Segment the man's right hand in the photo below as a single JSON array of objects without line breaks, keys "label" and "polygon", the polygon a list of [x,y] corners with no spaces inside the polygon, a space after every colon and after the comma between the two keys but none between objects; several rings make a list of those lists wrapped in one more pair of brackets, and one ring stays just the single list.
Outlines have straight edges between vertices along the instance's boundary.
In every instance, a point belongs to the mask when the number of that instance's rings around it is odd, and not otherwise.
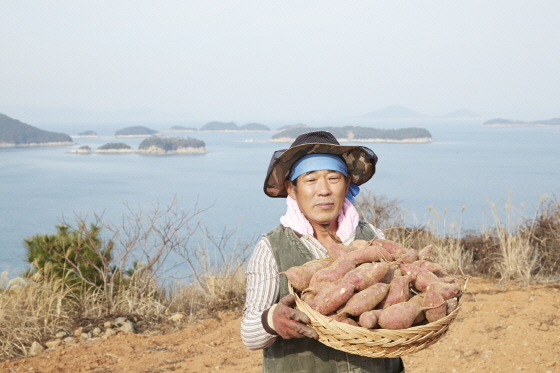
[{"label": "man's right hand", "polygon": [[272,318],[275,330],[282,338],[286,339],[307,337],[315,339],[319,339],[319,336],[315,330],[305,324],[312,322],[306,314],[293,308],[295,304],[295,299],[293,295],[289,294],[281,299],[273,310]]}]

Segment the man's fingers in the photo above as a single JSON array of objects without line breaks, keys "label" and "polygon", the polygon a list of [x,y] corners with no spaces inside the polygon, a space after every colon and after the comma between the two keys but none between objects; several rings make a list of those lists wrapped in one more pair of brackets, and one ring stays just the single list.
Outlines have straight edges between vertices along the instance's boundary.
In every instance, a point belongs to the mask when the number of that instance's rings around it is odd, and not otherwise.
[{"label": "man's fingers", "polygon": [[301,323],[305,324],[309,324],[311,321],[308,316],[304,313],[300,311],[294,309],[292,313],[290,314],[290,318]]},{"label": "man's fingers", "polygon": [[302,324],[298,323],[298,325],[295,330],[300,334],[310,338],[317,339],[319,338],[319,336],[317,332],[313,329],[312,328]]},{"label": "man's fingers", "polygon": [[279,303],[283,304],[291,308],[295,303],[295,299],[293,295],[291,294],[289,294],[280,299]]},{"label": "man's fingers", "polygon": [[304,336],[315,339],[320,338],[315,330],[305,325],[295,321],[291,320],[286,326],[285,331],[286,335],[282,337],[286,339],[291,338],[300,338]]}]

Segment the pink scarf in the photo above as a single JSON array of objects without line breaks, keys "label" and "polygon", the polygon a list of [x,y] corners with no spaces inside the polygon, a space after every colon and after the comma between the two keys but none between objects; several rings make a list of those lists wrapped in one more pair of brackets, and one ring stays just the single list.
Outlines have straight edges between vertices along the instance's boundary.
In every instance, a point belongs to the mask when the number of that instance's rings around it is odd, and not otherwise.
[{"label": "pink scarf", "polygon": [[[290,228],[303,235],[307,234],[313,237],[314,231],[310,223],[300,210],[296,201],[288,195],[287,197],[287,210],[285,215],[280,218],[281,224],[285,227]],[[341,214],[338,217],[338,229],[336,234],[343,242],[350,238],[357,228],[359,221],[359,215],[355,207],[345,198]]]}]

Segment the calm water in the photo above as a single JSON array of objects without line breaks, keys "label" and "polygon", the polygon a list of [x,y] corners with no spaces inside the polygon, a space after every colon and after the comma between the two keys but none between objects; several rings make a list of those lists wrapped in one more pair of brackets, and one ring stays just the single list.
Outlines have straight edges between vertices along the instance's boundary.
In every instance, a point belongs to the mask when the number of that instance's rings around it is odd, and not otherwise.
[{"label": "calm water", "polygon": [[[74,128],[67,126],[37,126],[43,129],[73,134],[90,129],[108,137],[97,139],[74,138],[78,145],[71,147],[22,148],[0,148],[0,271],[9,268],[16,272],[25,268],[22,240],[37,233],[55,233],[55,227],[63,218],[72,222],[75,214],[82,215],[104,214],[104,219],[118,221],[129,204],[133,209],[156,202],[167,203],[176,195],[184,209],[191,210],[197,202],[199,207],[213,206],[199,217],[212,231],[218,233],[224,228],[237,228],[239,239],[250,239],[275,227],[285,208],[285,200],[267,198],[262,191],[264,177],[272,152],[289,145],[264,142],[243,142],[248,139],[269,139],[272,133],[194,133],[190,135],[206,142],[207,154],[183,156],[146,156],[135,154],[98,154],[84,155],[68,154],[69,149],[88,144],[92,149],[109,142],[124,142],[136,149],[142,139],[114,139],[109,135],[128,125],[105,125]],[[415,125],[427,128],[435,140],[430,144],[363,144],[373,149],[379,156],[378,170],[374,178],[362,187],[401,201],[400,206],[409,212],[409,218],[421,223],[434,216],[427,209],[431,205],[441,216],[446,209],[445,224],[456,218],[465,229],[478,229],[492,223],[490,202],[502,207],[509,196],[515,207],[523,203],[528,214],[542,195],[560,195],[560,128],[484,128],[481,124],[484,120],[466,121],[425,120],[421,122],[401,121],[374,123],[340,123],[393,129]],[[173,124],[143,124],[158,131],[168,128]],[[336,124],[326,123],[306,123],[311,126]]]}]

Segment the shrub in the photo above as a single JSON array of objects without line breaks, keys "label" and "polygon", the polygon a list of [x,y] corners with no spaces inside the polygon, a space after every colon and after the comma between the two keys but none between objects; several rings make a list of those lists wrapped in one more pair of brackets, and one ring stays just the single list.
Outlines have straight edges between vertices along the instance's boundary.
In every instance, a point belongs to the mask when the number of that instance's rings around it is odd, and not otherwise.
[{"label": "shrub", "polygon": [[57,234],[38,234],[23,241],[27,252],[26,261],[31,264],[32,269],[24,275],[29,278],[35,275],[62,279],[69,284],[89,287],[102,285],[104,281],[102,268],[108,268],[112,260],[113,243],[109,241],[105,243],[99,237],[101,228],[97,225],[92,224],[88,227],[84,224],[80,224],[76,230],[66,225],[56,226]]}]

